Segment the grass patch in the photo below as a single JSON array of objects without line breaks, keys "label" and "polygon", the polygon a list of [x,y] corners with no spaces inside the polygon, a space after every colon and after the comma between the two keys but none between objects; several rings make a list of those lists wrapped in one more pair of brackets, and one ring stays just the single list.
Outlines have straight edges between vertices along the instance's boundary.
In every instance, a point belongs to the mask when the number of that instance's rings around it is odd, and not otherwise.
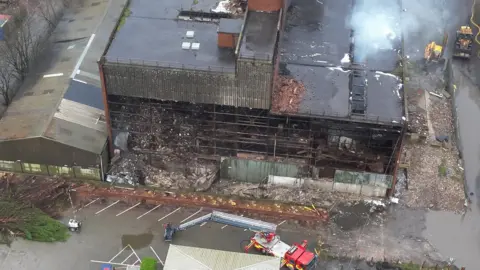
[{"label": "grass patch", "polygon": [[125,24],[126,20],[131,14],[131,12],[129,8],[127,8],[129,7],[125,8],[123,12],[121,17],[120,18],[119,23],[117,27],[116,31],[119,31],[121,27]]},{"label": "grass patch", "polygon": [[446,165],[446,161],[447,160],[443,159],[442,158],[441,163],[438,168],[438,172],[439,176],[444,177],[448,176],[447,175],[447,172],[448,170]]},{"label": "grass patch", "polygon": [[142,259],[140,267],[140,270],[156,270],[157,268],[157,262],[154,258],[148,257],[146,257]]},{"label": "grass patch", "polygon": [[421,265],[416,264],[412,263],[403,263],[399,264],[396,264],[393,266],[401,268],[403,270],[420,270],[422,269]]}]

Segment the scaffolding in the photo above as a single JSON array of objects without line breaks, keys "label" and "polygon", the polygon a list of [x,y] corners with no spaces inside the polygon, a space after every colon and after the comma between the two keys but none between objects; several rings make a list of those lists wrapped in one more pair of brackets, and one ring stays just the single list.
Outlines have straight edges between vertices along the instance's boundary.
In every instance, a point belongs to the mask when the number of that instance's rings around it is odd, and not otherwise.
[{"label": "scaffolding", "polygon": [[170,153],[178,156],[207,158],[217,160],[223,157],[238,157],[298,163],[311,166],[368,171],[379,173],[392,173],[395,162],[394,157],[399,150],[403,133],[403,125],[397,124],[351,122],[351,120],[340,120],[302,116],[275,115],[266,110],[207,104],[202,104],[123,97],[110,95],[108,101],[112,133],[129,132],[129,146],[134,152],[149,155],[150,159]]}]

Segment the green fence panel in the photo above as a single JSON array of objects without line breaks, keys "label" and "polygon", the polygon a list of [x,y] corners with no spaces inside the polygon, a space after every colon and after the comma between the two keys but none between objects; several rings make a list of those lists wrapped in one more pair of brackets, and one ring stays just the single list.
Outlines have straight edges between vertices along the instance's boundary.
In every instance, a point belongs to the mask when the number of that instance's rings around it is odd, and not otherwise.
[{"label": "green fence panel", "polygon": [[101,178],[100,169],[96,168],[89,168],[73,167],[73,169],[74,177],[82,179],[95,180],[101,180]]},{"label": "green fence panel", "polygon": [[[15,164],[16,166],[16,162],[12,161],[8,161],[0,160],[0,170],[7,171],[16,171],[15,168],[16,170]],[[20,167],[20,172],[21,170],[21,165]]]},{"label": "green fence panel", "polygon": [[299,177],[303,170],[300,165],[290,164],[285,164],[266,161],[250,160],[233,158],[229,158],[222,161],[220,173],[220,177],[224,179],[230,179],[242,182],[247,182],[258,183],[265,180],[270,175],[289,177]]},{"label": "green fence panel", "polygon": [[52,177],[54,175],[70,177],[74,177],[73,169],[70,167],[59,166],[55,166],[49,165],[48,168],[49,173]]},{"label": "green fence panel", "polygon": [[49,175],[48,168],[47,166],[42,164],[26,163],[21,163],[22,168],[24,173],[36,174]]},{"label": "green fence panel", "polygon": [[393,176],[389,175],[364,172],[358,172],[339,170],[335,170],[334,182],[352,184],[364,185],[381,187],[386,188],[391,188],[393,181]]}]

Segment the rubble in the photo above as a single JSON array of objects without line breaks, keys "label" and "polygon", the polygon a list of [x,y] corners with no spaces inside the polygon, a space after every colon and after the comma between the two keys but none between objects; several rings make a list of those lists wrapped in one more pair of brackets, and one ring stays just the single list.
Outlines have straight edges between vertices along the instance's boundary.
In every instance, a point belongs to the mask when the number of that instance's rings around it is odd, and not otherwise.
[{"label": "rubble", "polygon": [[[404,192],[405,202],[409,207],[416,208],[430,208],[435,210],[462,211],[465,197],[463,187],[463,172],[458,164],[459,158],[458,151],[455,144],[455,140],[450,139],[454,134],[454,129],[452,109],[450,100],[443,94],[441,99],[436,95],[431,95],[427,94],[425,97],[426,111],[425,115],[426,123],[422,125],[422,133],[427,126],[426,141],[414,143],[411,142],[406,145],[403,150],[401,163],[406,165],[408,172],[408,189]],[[438,93],[442,93],[443,77],[439,73],[425,75],[419,74],[412,77],[417,83],[426,87],[425,91]]]},{"label": "rubble", "polygon": [[62,206],[70,206],[68,197],[69,183],[63,179],[55,178],[49,178],[37,176],[25,176],[8,173],[0,174],[0,200],[11,200],[23,202],[35,206],[49,215],[54,217],[58,216],[61,211]]},{"label": "rubble", "polygon": [[299,109],[299,105],[306,91],[305,87],[302,83],[295,79],[290,77],[284,76],[277,76],[274,83],[274,89],[272,97],[272,111],[282,113],[297,113]]},{"label": "rubble", "polygon": [[141,185],[145,185],[160,188],[175,190],[192,188],[199,185],[201,179],[210,180],[203,184],[201,190],[207,190],[211,184],[215,180],[211,175],[216,175],[217,171],[216,166],[211,163],[195,161],[184,165],[184,170],[169,169],[170,166],[162,166],[166,169],[164,169],[148,164],[148,158],[144,155],[140,155],[129,153],[123,157],[114,164],[108,174],[107,181],[116,184],[121,184],[134,186]]},{"label": "rubble", "polygon": [[313,204],[327,209],[333,207],[336,202],[358,201],[365,198],[359,195],[336,192],[327,191],[311,188],[296,188],[277,186],[266,185],[262,184],[234,182],[229,180],[221,180],[212,187],[211,191],[223,195],[231,195],[251,199],[265,199],[278,201],[288,203],[295,203],[308,205]]}]

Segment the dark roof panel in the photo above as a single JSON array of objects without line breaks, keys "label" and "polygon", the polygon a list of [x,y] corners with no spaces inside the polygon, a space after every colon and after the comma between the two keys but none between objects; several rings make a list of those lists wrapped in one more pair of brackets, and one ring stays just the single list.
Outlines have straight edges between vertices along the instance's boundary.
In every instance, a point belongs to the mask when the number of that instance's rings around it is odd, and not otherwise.
[{"label": "dark roof panel", "polygon": [[65,99],[69,100],[95,108],[99,109],[104,110],[104,106],[101,88],[88,84],[83,83],[73,80],[71,80],[69,87],[66,92],[64,96]]}]

